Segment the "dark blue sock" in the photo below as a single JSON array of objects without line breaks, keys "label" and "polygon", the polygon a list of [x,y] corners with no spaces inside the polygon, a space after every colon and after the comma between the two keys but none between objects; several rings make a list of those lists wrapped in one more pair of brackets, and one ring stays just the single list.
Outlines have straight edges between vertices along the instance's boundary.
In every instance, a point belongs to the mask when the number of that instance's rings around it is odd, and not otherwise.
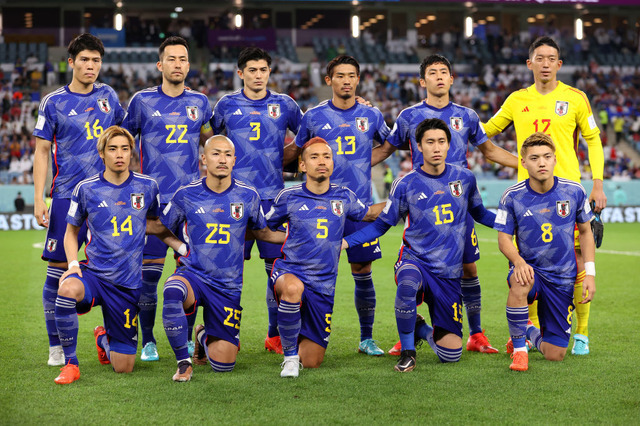
[{"label": "dark blue sock", "polygon": [[469,326],[469,335],[482,332],[481,319],[481,289],[478,276],[471,278],[461,278],[462,299],[466,310]]},{"label": "dark blue sock", "polygon": [[540,346],[542,342],[542,337],[540,329],[539,329],[532,325],[528,325],[527,327],[526,334],[526,338],[529,339],[538,350],[538,351],[542,353]]},{"label": "dark blue sock", "polygon": [[512,307],[506,306],[506,314],[510,333],[514,348],[525,348],[526,342],[526,333],[528,318],[528,306],[520,307]]},{"label": "dark blue sock", "polygon": [[266,301],[268,312],[268,337],[274,337],[279,335],[278,326],[277,316],[278,312],[278,304],[273,293],[272,288],[270,284],[270,275],[271,277],[273,263],[265,261],[265,270],[268,276],[266,294]]},{"label": "dark blue sock", "polygon": [[462,348],[454,349],[445,348],[441,346],[436,344],[436,353],[439,359],[443,363],[448,363],[457,362],[460,360],[462,352]]},{"label": "dark blue sock", "polygon": [[280,333],[283,350],[285,356],[294,356],[298,354],[298,339],[301,328],[300,302],[292,303],[282,300],[279,303],[277,320]]},{"label": "dark blue sock", "polygon": [[139,302],[140,311],[139,314],[140,329],[142,337],[142,342],[143,348],[146,343],[150,342],[157,343],[153,334],[153,330],[155,322],[157,305],[157,289],[158,283],[162,275],[163,264],[144,264],[142,267],[142,285]]},{"label": "dark blue sock", "polygon": [[103,334],[98,337],[97,342],[98,346],[105,350],[107,356],[110,361],[110,346],[108,340],[108,336],[105,334]]},{"label": "dark blue sock", "polygon": [[60,340],[65,356],[65,364],[69,363],[78,365],[78,361],[76,352],[78,331],[79,325],[75,299],[61,296],[58,295],[55,304],[55,320]]},{"label": "dark blue sock", "polygon": [[359,317],[361,337],[360,338],[361,341],[372,338],[372,333],[375,316],[376,300],[376,295],[371,273],[352,274],[355,283],[354,296],[355,307]]},{"label": "dark blue sock", "polygon": [[437,354],[436,345],[434,341],[433,332],[433,328],[429,325],[424,323],[416,327],[415,331],[416,337],[426,341],[434,352]]},{"label": "dark blue sock", "polygon": [[165,287],[163,293],[164,298],[162,315],[164,328],[169,342],[175,354],[177,361],[189,359],[188,346],[188,337],[187,339],[188,328],[187,319],[184,311],[183,304],[186,299],[187,293],[186,285],[182,281],[176,280],[170,280],[165,283]]},{"label": "dark blue sock", "polygon": [[210,364],[214,372],[224,373],[225,372],[232,372],[236,363],[235,362],[229,363],[225,363],[219,362],[209,359]]},{"label": "dark blue sock", "polygon": [[52,266],[47,266],[47,274],[43,289],[42,298],[46,328],[49,340],[49,346],[56,346],[61,345],[55,321],[55,307],[60,278],[66,269]]},{"label": "dark blue sock", "polygon": [[416,295],[422,284],[422,276],[419,270],[413,265],[407,265],[400,268],[396,275],[397,285],[397,289],[395,301],[395,312],[397,327],[402,347],[402,350],[415,350],[415,326],[417,313],[416,308]]}]

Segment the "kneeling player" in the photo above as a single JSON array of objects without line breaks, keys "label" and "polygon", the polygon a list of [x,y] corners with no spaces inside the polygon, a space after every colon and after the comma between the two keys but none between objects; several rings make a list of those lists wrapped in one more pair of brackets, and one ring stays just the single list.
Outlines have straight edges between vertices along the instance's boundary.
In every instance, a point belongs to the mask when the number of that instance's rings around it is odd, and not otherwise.
[{"label": "kneeling player", "polygon": [[[396,320],[402,348],[400,360],[395,367],[396,371],[405,372],[413,370],[416,364],[415,341],[422,339],[426,340],[442,362],[458,362],[462,352],[462,304],[461,287],[462,267],[468,211],[476,221],[493,228],[495,215],[484,208],[476,184],[475,176],[466,168],[445,163],[450,144],[451,133],[446,123],[439,119],[425,119],[416,127],[416,140],[424,159],[422,166],[395,181],[385,208],[374,224],[345,238],[344,246],[356,245],[379,237],[404,217],[406,225],[395,273],[397,288],[395,303]],[[433,329],[421,318],[417,321],[416,305],[424,301],[428,303]]]},{"label": "kneeling player", "polygon": [[[574,250],[574,229],[577,224],[586,274],[581,303],[589,303],[595,294],[595,246],[589,222],[592,216],[585,190],[579,183],[553,176],[556,161],[554,144],[550,137],[542,133],[534,133],[524,141],[521,150],[521,163],[528,172],[529,178],[507,189],[502,198],[496,220],[499,248],[512,264],[508,277],[509,291],[506,312],[513,347],[508,347],[507,352],[512,352],[511,370],[524,371],[528,369],[528,355],[524,340],[528,338],[548,360],[561,361],[565,356],[570,336],[574,287],[577,271],[577,265]],[[527,304],[539,300],[538,307],[540,330],[528,322]],[[512,237],[515,233],[517,248],[513,244]]]},{"label": "kneeling player", "polygon": [[284,355],[281,377],[298,377],[300,364],[308,368],[318,368],[323,361],[331,330],[331,324],[341,240],[347,218],[356,221],[374,219],[383,207],[382,203],[367,208],[350,189],[329,183],[333,169],[333,156],[329,144],[322,138],[314,137],[303,146],[299,167],[307,176],[307,181],[281,191],[266,217],[270,228],[275,229],[287,222],[287,238],[282,250],[284,256],[274,262],[271,282],[279,305],[277,319]]},{"label": "kneeling player", "polygon": [[176,356],[179,367],[172,380],[182,382],[191,380],[193,368],[188,351],[188,326],[185,311],[190,312],[196,310],[196,303],[203,308],[205,325],[196,327],[195,363],[205,364],[207,358],[214,371],[221,372],[232,371],[235,365],[239,342],[239,333],[242,308],[240,304],[242,285],[245,235],[247,228],[252,230],[255,237],[268,242],[281,244],[284,240],[284,232],[273,232],[268,229],[261,208],[259,195],[254,188],[232,178],[231,174],[235,161],[235,149],[233,144],[226,136],[213,136],[206,141],[202,160],[207,169],[207,176],[178,189],[162,213],[161,220],[169,229],[175,230],[186,222],[186,236],[189,242],[189,252],[178,260],[183,265],[164,283],[163,322],[166,334]]},{"label": "kneeling player", "polygon": [[[104,319],[104,327],[98,326],[94,331],[99,359],[102,364],[112,364],[115,372],[132,372],[137,348],[137,322],[139,293],[141,286],[142,254],[148,217],[157,217],[158,203],[158,186],[154,180],[146,176],[128,171],[134,142],[133,138],[125,129],[114,126],[104,131],[97,144],[98,151],[105,164],[104,172],[82,181],[74,189],[67,217],[68,224],[63,243],[70,269],[61,277],[55,308],[55,319],[65,357],[65,364],[55,382],[59,384],[69,384],[80,377],[76,352],[78,329],[78,314],[87,313],[94,305],[101,305]],[[77,238],[80,228],[86,220],[91,237],[86,246],[86,260],[79,263],[77,259],[78,245]],[[179,240],[167,232],[164,241],[174,246]]]}]

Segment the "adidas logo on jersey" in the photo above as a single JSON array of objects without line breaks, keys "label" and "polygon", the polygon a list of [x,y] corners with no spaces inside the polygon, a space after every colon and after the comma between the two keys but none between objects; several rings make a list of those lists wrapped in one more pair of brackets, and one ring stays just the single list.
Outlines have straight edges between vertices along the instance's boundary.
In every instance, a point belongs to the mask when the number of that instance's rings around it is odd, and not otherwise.
[{"label": "adidas logo on jersey", "polygon": [[76,111],[73,109],[69,112],[68,116],[70,117],[72,116],[76,116],[78,115]]},{"label": "adidas logo on jersey", "polygon": [[298,209],[300,210],[298,211],[308,211],[309,209],[306,205],[306,204],[304,205]]},{"label": "adidas logo on jersey", "polygon": [[238,108],[232,115],[242,115],[242,111]]},{"label": "adidas logo on jersey", "polygon": [[530,111],[528,107],[529,106],[525,106],[525,108],[521,111],[524,112],[528,112]]},{"label": "adidas logo on jersey", "polygon": [[419,200],[427,199],[427,197],[422,191],[418,199]]},{"label": "adidas logo on jersey", "polygon": [[205,209],[202,207],[201,207],[197,209],[195,213],[198,214],[203,214],[205,213]]},{"label": "adidas logo on jersey", "polygon": [[322,130],[330,130],[332,129],[330,125],[328,124],[330,123],[326,123],[322,128]]},{"label": "adidas logo on jersey", "polygon": [[529,210],[527,210],[524,215],[524,217],[528,217],[533,216],[532,212]]},{"label": "adidas logo on jersey", "polygon": [[104,207],[108,207],[108,203],[107,205],[106,201],[103,201],[97,206],[102,208]]},{"label": "adidas logo on jersey", "polygon": [[154,117],[161,117],[161,113],[157,110],[151,115]]}]

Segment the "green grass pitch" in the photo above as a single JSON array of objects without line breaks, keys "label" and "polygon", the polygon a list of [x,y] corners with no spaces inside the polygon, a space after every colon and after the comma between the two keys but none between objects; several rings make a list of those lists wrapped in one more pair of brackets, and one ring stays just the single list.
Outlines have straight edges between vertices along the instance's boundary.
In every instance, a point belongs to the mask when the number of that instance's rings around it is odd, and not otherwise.
[{"label": "green grass pitch", "polygon": [[[353,303],[353,281],[344,255],[340,266],[331,340],[322,368],[302,370],[299,378],[286,380],[279,377],[281,357],[264,351],[263,342],[266,330],[265,275],[262,262],[256,256],[245,264],[241,348],[234,373],[214,374],[208,366],[196,366],[191,383],[175,383],[170,379],[176,369],[175,359],[163,331],[159,309],[155,328],[161,360],[154,363],[137,362],[133,375],[118,375],[98,363],[91,329],[102,322],[99,308],[81,317],[78,349],[82,378],[68,387],[53,384],[59,368],[46,366],[48,352],[41,301],[46,265],[39,258],[44,235],[42,231],[3,232],[0,253],[3,267],[0,282],[0,363],[3,369],[0,384],[0,424],[71,424],[94,423],[129,424],[193,424],[197,422],[229,424],[287,424],[308,423],[335,424],[454,423],[565,423],[637,423],[640,415],[640,362],[638,338],[640,292],[638,239],[640,224],[606,224],[604,245],[597,253],[597,291],[590,319],[591,355],[584,357],[568,355],[563,363],[546,362],[537,351],[530,354],[530,371],[523,373],[509,371],[509,358],[503,350],[509,334],[505,317],[506,287],[506,261],[498,250],[495,232],[478,225],[482,257],[478,265],[483,294],[483,325],[493,345],[502,350],[497,356],[463,352],[460,363],[442,366],[426,344],[418,353],[416,371],[402,375],[392,370],[398,358],[387,356],[375,358],[356,353],[360,331]],[[393,228],[382,240],[384,258],[373,265],[378,302],[374,337],[386,351],[397,341],[393,307],[395,291],[392,269],[400,242],[401,228]],[[171,271],[166,266],[164,277]]]}]

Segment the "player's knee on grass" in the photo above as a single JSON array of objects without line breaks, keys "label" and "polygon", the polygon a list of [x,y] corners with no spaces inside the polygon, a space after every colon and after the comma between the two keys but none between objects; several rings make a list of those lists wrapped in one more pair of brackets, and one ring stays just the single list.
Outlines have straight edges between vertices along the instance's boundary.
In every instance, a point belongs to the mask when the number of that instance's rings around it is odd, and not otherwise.
[{"label": "player's knee on grass", "polygon": [[220,339],[216,339],[209,336],[207,338],[208,354],[210,361],[227,364],[231,364],[236,362],[238,347],[230,342]]},{"label": "player's knee on grass", "polygon": [[463,277],[461,278],[474,278],[478,276],[476,263],[475,262],[473,263],[463,263]]},{"label": "player's knee on grass", "polygon": [[85,291],[84,288],[84,284],[77,278],[73,277],[69,277],[63,281],[60,285],[58,289],[58,295],[63,297],[70,298],[80,301],[83,299]]},{"label": "player's knee on grass", "polygon": [[130,373],[133,371],[135,362],[136,354],[124,354],[112,351],[110,353],[110,359],[113,369],[114,373]]},{"label": "player's knee on grass", "polygon": [[553,361],[563,361],[567,351],[566,347],[557,346],[548,342],[543,341],[541,345],[541,350],[546,360]]},{"label": "player's knee on grass", "polygon": [[451,349],[455,349],[462,348],[462,338],[451,332],[440,327],[435,326],[434,331],[434,340],[437,345],[447,348]]},{"label": "player's knee on grass", "polygon": [[319,368],[323,361],[326,349],[314,342],[308,339],[304,338],[300,340],[298,354],[299,352],[300,360],[304,368]]}]

